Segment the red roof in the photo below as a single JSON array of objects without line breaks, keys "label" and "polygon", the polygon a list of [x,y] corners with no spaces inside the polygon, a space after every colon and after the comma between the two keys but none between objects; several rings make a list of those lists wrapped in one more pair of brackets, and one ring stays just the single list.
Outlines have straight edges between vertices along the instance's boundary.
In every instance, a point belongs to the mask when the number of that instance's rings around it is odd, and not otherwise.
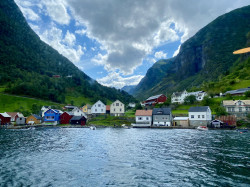
[{"label": "red roof", "polygon": [[110,112],[110,105],[106,105],[106,110],[109,110]]},{"label": "red roof", "polygon": [[136,110],[135,116],[152,116],[152,110]]}]

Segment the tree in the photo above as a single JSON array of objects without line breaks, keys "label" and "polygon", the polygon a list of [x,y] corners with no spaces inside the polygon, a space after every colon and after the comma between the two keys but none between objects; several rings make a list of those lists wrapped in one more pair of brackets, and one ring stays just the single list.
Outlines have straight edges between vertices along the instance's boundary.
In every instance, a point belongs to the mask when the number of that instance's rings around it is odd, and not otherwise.
[{"label": "tree", "polygon": [[201,102],[202,105],[205,106],[210,106],[214,104],[214,101],[210,98],[207,96],[205,96]]},{"label": "tree", "polygon": [[137,103],[135,107],[135,110],[139,110],[143,108],[142,107],[140,103]]},{"label": "tree", "polygon": [[250,91],[246,91],[248,92],[245,92],[245,96],[248,97],[250,97]]},{"label": "tree", "polygon": [[196,96],[194,95],[188,95],[190,96],[186,96],[184,100],[184,103],[187,104],[194,104],[196,100]]},{"label": "tree", "polygon": [[217,116],[227,115],[226,109],[225,108],[221,106],[217,106],[215,109],[215,112]]}]

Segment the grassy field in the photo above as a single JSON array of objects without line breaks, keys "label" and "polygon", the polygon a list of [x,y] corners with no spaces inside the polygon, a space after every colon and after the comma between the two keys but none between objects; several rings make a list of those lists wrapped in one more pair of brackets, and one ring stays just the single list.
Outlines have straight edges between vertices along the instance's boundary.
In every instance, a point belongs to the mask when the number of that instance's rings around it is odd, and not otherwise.
[{"label": "grassy field", "polygon": [[92,125],[105,126],[121,126],[123,124],[129,125],[132,123],[130,122],[134,120],[134,118],[128,119],[130,118],[125,117],[121,117],[107,116],[99,116],[95,118],[94,118],[88,122],[88,125]]},{"label": "grassy field", "polygon": [[65,98],[66,104],[71,104],[72,100],[74,102],[72,103],[76,106],[78,106],[83,107],[81,106],[84,102],[86,104],[92,104],[92,102],[87,98],[79,96],[78,97],[70,96],[66,96],[66,100]]},{"label": "grassy field", "polygon": [[126,117],[135,117],[135,110],[133,109],[126,111],[125,114]]},{"label": "grassy field", "polygon": [[29,98],[16,96],[11,95],[7,95],[0,93],[0,112],[13,112],[17,110],[21,107],[23,107],[23,110],[31,111],[29,110],[31,109],[33,104],[49,106],[55,105],[59,105],[58,104],[53,102],[36,99]]}]

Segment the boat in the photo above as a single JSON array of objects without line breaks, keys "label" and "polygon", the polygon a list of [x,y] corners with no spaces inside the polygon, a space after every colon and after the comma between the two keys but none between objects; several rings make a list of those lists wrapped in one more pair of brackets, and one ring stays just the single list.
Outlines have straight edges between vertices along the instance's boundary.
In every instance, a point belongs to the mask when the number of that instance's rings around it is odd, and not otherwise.
[{"label": "boat", "polygon": [[248,132],[248,129],[237,129],[236,131],[240,133],[244,133]]},{"label": "boat", "polygon": [[205,126],[199,126],[198,125],[197,130],[201,130],[204,131],[209,129]]},{"label": "boat", "polygon": [[96,130],[96,127],[94,126],[90,126],[91,131],[92,130]]},{"label": "boat", "polygon": [[130,127],[128,126],[125,125],[127,124],[123,124],[122,127],[126,129],[130,129]]}]

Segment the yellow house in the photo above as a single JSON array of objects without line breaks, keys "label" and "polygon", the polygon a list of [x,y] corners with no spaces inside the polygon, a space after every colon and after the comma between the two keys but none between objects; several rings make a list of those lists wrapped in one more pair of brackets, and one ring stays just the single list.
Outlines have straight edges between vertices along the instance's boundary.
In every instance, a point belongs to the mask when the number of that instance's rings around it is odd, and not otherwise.
[{"label": "yellow house", "polygon": [[42,122],[42,118],[39,116],[34,114],[26,118],[26,123],[29,124],[40,124]]},{"label": "yellow house", "polygon": [[82,107],[82,111],[86,114],[91,114],[91,105],[87,104],[86,105]]}]

